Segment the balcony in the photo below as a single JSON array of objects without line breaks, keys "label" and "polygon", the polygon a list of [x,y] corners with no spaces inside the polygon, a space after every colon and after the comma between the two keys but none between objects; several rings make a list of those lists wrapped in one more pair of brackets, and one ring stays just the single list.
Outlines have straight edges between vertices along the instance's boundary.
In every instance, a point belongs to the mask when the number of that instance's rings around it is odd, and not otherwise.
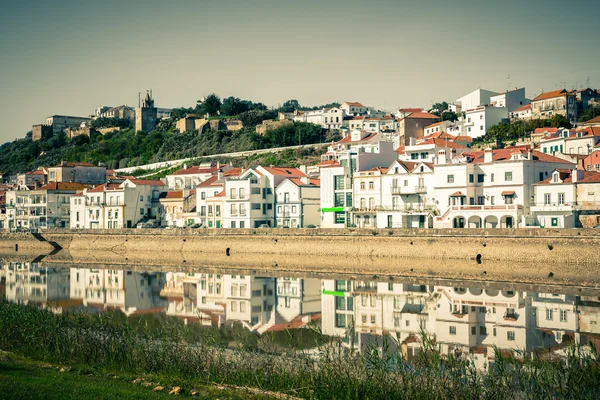
[{"label": "balcony", "polygon": [[425,186],[420,186],[416,185],[418,186],[395,186],[391,187],[391,194],[394,195],[409,195],[416,194],[427,193],[427,187]]},{"label": "balcony", "polygon": [[521,209],[523,205],[513,204],[506,204],[502,205],[454,205],[450,207],[450,211],[515,211]]},{"label": "balcony", "polygon": [[250,199],[250,196],[246,194],[245,194],[240,196],[241,195],[227,196],[226,199],[228,201],[246,201]]}]

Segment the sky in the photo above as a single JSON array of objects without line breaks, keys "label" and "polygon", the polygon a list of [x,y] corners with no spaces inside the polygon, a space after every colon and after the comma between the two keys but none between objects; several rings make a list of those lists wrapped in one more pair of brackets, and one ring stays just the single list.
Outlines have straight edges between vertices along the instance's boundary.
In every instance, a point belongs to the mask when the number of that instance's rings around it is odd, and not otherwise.
[{"label": "sky", "polygon": [[198,99],[213,92],[224,98],[231,95],[276,107],[289,99],[296,99],[303,105],[318,105],[333,102],[355,101],[390,111],[398,107],[428,107],[435,101],[452,101],[478,88],[501,92],[510,88],[525,87],[528,98],[559,88],[600,87],[600,41],[596,38],[600,0],[505,0],[501,1],[441,0],[347,0],[343,1],[323,0],[210,0],[131,0],[0,1],[0,143],[23,137],[36,124],[55,114],[87,116],[100,106],[137,105],[139,93],[152,88],[157,107],[193,107]]}]

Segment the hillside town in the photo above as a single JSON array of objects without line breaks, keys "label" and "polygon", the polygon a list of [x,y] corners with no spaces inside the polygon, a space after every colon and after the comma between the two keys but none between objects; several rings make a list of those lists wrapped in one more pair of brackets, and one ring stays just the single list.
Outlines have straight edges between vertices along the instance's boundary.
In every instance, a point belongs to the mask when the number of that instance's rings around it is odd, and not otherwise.
[{"label": "hillside town", "polygon": [[[324,130],[338,132],[340,138],[326,145],[318,163],[296,167],[256,165],[245,168],[214,162],[181,165],[180,169],[160,179],[139,177],[100,165],[67,161],[6,177],[0,187],[0,230],[23,231],[60,228],[73,229],[183,228],[212,229],[293,228],[592,228],[600,225],[600,117],[578,123],[578,115],[591,107],[600,106],[600,91],[592,89],[573,90],[561,89],[542,93],[532,99],[526,98],[525,87],[502,92],[478,89],[459,98],[444,109],[400,108],[392,112],[384,112],[357,102],[345,102],[336,107],[304,111],[280,112],[277,119],[264,121],[255,127],[258,135],[279,127],[300,122],[320,125]],[[69,137],[89,135],[91,122],[99,118],[128,119],[138,131],[149,132],[164,118],[170,116],[171,110],[156,107],[149,91],[138,107],[101,107],[88,117],[56,115],[47,118],[46,123],[32,126],[31,140],[36,141],[54,133],[63,132]],[[506,122],[544,120],[562,116],[573,127],[537,128],[512,143],[480,143],[481,139],[493,127]],[[180,132],[214,129],[235,130],[242,124],[234,119],[222,121],[186,114],[175,124]],[[440,118],[447,113],[454,115],[451,119]],[[108,128],[113,134],[119,127]]]},{"label": "hillside town", "polygon": [[416,284],[410,283],[288,277],[256,276],[192,272],[147,272],[85,268],[57,268],[38,263],[11,262],[0,266],[0,299],[21,304],[45,306],[57,313],[90,310],[117,311],[128,317],[140,317],[148,314],[179,319],[189,326],[220,327],[235,324],[252,333],[261,334],[295,330],[318,324],[324,336],[345,337],[353,331],[354,339],[343,344],[361,351],[370,343],[382,344],[385,338],[410,361],[422,350],[421,333],[436,339],[442,353],[467,356],[482,370],[496,358],[496,350],[522,359],[523,355],[543,347],[547,357],[562,356],[568,343],[598,345],[600,306],[597,296],[577,295],[505,289]]}]

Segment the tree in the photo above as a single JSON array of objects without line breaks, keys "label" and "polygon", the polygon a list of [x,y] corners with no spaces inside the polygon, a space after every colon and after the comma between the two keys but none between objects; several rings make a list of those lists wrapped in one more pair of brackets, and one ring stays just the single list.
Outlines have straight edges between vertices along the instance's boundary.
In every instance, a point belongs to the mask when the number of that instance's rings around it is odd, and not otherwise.
[{"label": "tree", "polygon": [[598,116],[600,116],[600,105],[589,107],[579,116],[578,122],[585,122],[594,118]]},{"label": "tree", "polygon": [[572,126],[568,118],[562,115],[558,114],[554,114],[549,120],[550,126],[554,128],[560,128],[558,127],[567,128],[571,128]]},{"label": "tree", "polygon": [[240,99],[236,97],[231,96],[223,100],[221,107],[221,115],[232,116],[240,114],[249,110],[250,108],[251,102]]},{"label": "tree", "polygon": [[458,120],[458,116],[455,112],[451,111],[445,111],[441,113],[441,120],[444,121],[449,121],[454,122]]},{"label": "tree", "polygon": [[283,103],[283,104],[279,109],[279,111],[289,113],[301,108],[300,104],[297,100],[293,99],[292,99]]},{"label": "tree", "polygon": [[448,103],[444,101],[442,102],[434,103],[431,108],[430,113],[432,113],[439,116],[440,115],[445,111],[448,109]]},{"label": "tree", "polygon": [[219,96],[213,93],[207,96],[203,102],[198,104],[197,109],[201,115],[207,114],[212,115],[217,115],[220,110],[222,104]]}]

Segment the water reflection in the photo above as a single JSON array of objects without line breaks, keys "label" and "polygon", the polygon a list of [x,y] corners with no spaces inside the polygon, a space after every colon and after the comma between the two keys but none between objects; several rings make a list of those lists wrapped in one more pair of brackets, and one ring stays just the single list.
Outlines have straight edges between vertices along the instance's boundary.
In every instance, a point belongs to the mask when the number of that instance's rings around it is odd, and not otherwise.
[{"label": "water reflection", "polygon": [[402,282],[356,281],[308,278],[256,276],[190,272],[141,272],[113,269],[65,268],[48,267],[41,263],[22,263],[12,262],[2,266],[0,273],[0,297],[12,302],[48,307],[57,312],[68,310],[118,310],[128,317],[151,314],[175,317],[186,323],[219,328],[225,324],[238,323],[251,332],[260,333],[299,329],[310,325],[319,327],[324,335],[344,338],[345,345],[360,350],[366,342],[383,344],[385,337],[409,359],[418,353],[421,346],[421,334],[425,334],[439,345],[443,353],[469,355],[482,369],[493,357],[494,348],[506,352],[548,349],[550,353],[560,355],[570,343],[600,345],[600,297],[527,291],[505,290],[484,287],[424,285]]}]

